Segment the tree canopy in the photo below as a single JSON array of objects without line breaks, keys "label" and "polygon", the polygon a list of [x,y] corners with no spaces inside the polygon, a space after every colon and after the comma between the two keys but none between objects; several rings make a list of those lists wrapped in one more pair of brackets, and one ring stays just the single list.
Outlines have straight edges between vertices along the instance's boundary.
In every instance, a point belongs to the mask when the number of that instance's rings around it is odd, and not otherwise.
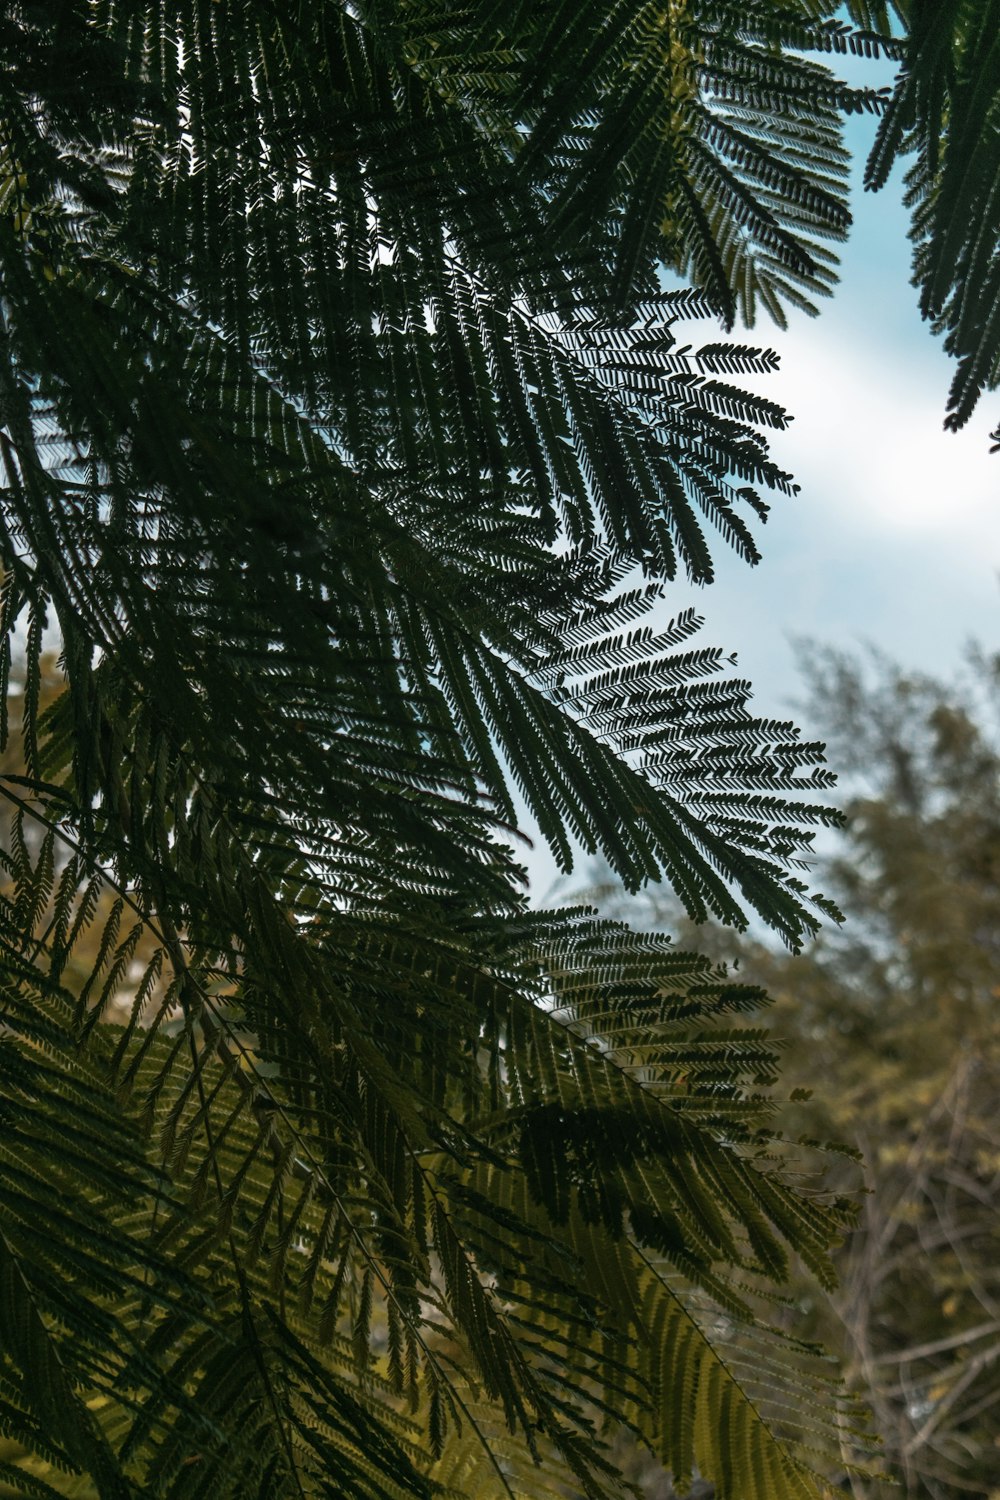
[{"label": "tree canopy", "polygon": [[[863,664],[829,651],[811,653],[812,713],[849,780],[848,841],[828,872],[848,919],[842,933],[825,935],[801,960],[768,959],[754,973],[775,994],[775,1028],[794,1039],[786,1061],[786,1079],[801,1085],[820,1051],[828,1081],[787,1127],[846,1139],[864,1154],[866,1187],[858,1230],[838,1255],[839,1287],[830,1305],[809,1296],[806,1333],[823,1335],[842,1351],[849,1377],[873,1404],[889,1468],[906,1500],[952,1500],[995,1493],[997,1417],[1000,1412],[1000,1283],[994,1246],[1000,1194],[1000,1131],[998,1127],[997,910],[1000,870],[1000,660],[978,649],[948,684],[879,660]],[[889,1494],[890,1489],[856,1480],[857,1500]]]},{"label": "tree canopy", "polygon": [[[793,947],[833,908],[802,876],[812,829],[833,822],[820,748],[789,724],[759,719],[692,611],[668,619],[659,602],[676,575],[708,583],[719,545],[754,562],[768,494],[792,491],[765,444],[786,414],[732,382],[774,368],[774,355],[713,334],[698,349],[678,339],[679,320],[776,318],[829,292],[848,219],[842,116],[888,99],[838,80],[830,55],[874,52],[904,63],[878,160],[950,131],[952,115],[911,103],[925,33],[893,36],[885,6],[749,3],[439,5],[418,0],[191,0],[173,5],[22,1],[0,5],[0,422],[4,799],[0,1189],[0,1421],[34,1461],[0,1470],[17,1494],[65,1493],[63,1471],[100,1496],[481,1495],[619,1492],[604,1433],[626,1423],[683,1483],[696,1467],[733,1500],[817,1495],[811,1449],[850,1425],[813,1350],[753,1315],[747,1288],[783,1285],[793,1255],[823,1279],[850,1206],[788,1172],[772,1137],[772,1050],[735,1019],[758,998],[704,959],[589,914],[528,911],[517,825],[527,815],[567,868],[575,847],[601,852],[628,887],[665,879],[691,914],[742,926],[754,911]],[[970,57],[982,7],[956,7],[942,44]],[[971,392],[994,377],[980,353],[963,378]],[[55,643],[61,680],[47,695],[43,665]],[[664,267],[691,283],[665,292]]]}]

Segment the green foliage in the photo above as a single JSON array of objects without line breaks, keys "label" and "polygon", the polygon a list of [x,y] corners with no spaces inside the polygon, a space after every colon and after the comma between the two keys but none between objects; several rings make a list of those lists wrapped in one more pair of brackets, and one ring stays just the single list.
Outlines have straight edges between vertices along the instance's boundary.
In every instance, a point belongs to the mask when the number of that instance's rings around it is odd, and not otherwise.
[{"label": "green foliage", "polygon": [[1000,149],[997,144],[1000,115],[1000,7],[992,0],[915,0],[905,8],[909,24],[901,68],[867,166],[866,187],[882,187],[897,159],[913,154],[906,176],[907,202],[912,211],[914,283],[919,287],[921,313],[944,338],[944,349],[958,361],[949,396],[946,426],[957,430],[968,420],[983,390],[1000,383],[1000,261],[997,254],[1000,190]]},{"label": "green foliage", "polygon": [[[272,946],[261,962],[248,944],[237,994],[221,965],[173,967],[167,938],[137,981],[135,1015],[154,998],[160,1024],[103,1027],[49,976],[66,957],[60,934],[77,925],[69,864],[29,961],[9,953],[5,1090],[31,1091],[44,1136],[25,1143],[7,1126],[7,1170],[30,1173],[31,1218],[14,1241],[21,1277],[7,1293],[5,1358],[13,1375],[8,1431],[47,1462],[89,1471],[100,1493],[420,1495],[464,1475],[465,1492],[538,1493],[557,1456],[587,1494],[613,1493],[592,1425],[604,1412],[630,1424],[678,1475],[693,1464],[762,1495],[816,1493],[789,1440],[826,1426],[824,1378],[808,1347],[753,1325],[746,1296],[753,1283],[782,1280],[790,1243],[826,1270],[826,1248],[846,1213],[783,1182],[771,1149],[767,1102],[749,1088],[773,1075],[773,1057],[757,1034],[727,1030],[724,1020],[760,998],[658,940],[570,913],[497,924],[477,919],[419,935],[348,912],[330,913],[308,942],[259,892]],[[116,1447],[102,1469],[48,1391],[69,1347],[76,1384],[113,1407]],[[97,944],[94,990],[133,948],[132,904],[117,901]],[[9,905],[35,901],[49,878],[48,839],[34,861],[14,828]],[[91,1114],[74,1113],[76,1058],[89,1058]],[[47,1318],[25,1324],[20,1309],[26,1286]],[[49,1049],[42,1096],[33,1047]]]},{"label": "green foliage", "polygon": [[[764,1037],[731,1021],[753,998],[703,960],[582,913],[528,915],[515,845],[523,809],[567,869],[575,848],[602,853],[628,888],[665,878],[695,919],[760,917],[794,947],[831,907],[800,878],[813,827],[831,823],[819,745],[754,714],[691,613],[653,625],[663,586],[680,572],[707,583],[719,542],[754,562],[767,491],[790,492],[764,441],[785,413],[730,381],[775,367],[768,350],[679,343],[678,321],[807,305],[830,288],[847,219],[841,115],[880,100],[837,81],[824,56],[897,50],[879,7],[736,3],[599,6],[189,0],[179,5],[0,4],[0,535],[5,761],[3,977],[0,1389],[5,1435],[33,1456],[3,1478],[25,1494],[247,1496],[621,1493],[608,1442],[624,1423],[682,1480],[698,1468],[731,1500],[816,1496],[811,1450],[853,1441],[817,1351],[754,1318],[752,1293],[781,1286],[796,1255],[823,1277],[849,1210],[789,1172],[772,1128],[773,1057]],[[58,638],[62,691],[46,690],[45,655]],[[694,291],[664,292],[663,266],[690,278]]]}]

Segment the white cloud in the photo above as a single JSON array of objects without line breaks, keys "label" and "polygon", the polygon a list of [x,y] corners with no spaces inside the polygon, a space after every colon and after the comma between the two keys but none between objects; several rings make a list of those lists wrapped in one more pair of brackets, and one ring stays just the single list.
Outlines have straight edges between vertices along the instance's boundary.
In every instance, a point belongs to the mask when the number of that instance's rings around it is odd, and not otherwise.
[{"label": "white cloud", "polygon": [[783,368],[768,384],[767,394],[785,404],[796,418],[789,431],[774,440],[775,456],[794,472],[805,493],[821,500],[824,511],[833,507],[851,529],[920,536],[948,546],[974,544],[979,561],[986,548],[1000,561],[1000,455],[990,455],[989,430],[997,416],[988,397],[965,429],[956,434],[942,430],[949,371],[926,329],[927,351],[916,354],[879,339],[876,328],[868,339],[855,329],[850,341],[840,336],[835,316],[789,332],[778,344]]}]

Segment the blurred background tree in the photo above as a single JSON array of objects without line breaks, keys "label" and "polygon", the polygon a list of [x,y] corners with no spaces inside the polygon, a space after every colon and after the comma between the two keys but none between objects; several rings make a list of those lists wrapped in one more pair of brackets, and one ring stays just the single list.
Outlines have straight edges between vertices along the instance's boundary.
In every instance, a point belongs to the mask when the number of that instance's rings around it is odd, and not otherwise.
[{"label": "blurred background tree", "polygon": [[[803,1290],[786,1309],[788,1327],[799,1335],[821,1338],[843,1355],[851,1385],[871,1402],[884,1443],[885,1465],[896,1484],[840,1474],[835,1481],[858,1500],[959,1500],[962,1496],[1000,1497],[1000,1117],[1000,1020],[1000,656],[970,650],[963,672],[947,683],[909,672],[873,653],[865,660],[825,648],[806,647],[802,659],[809,700],[807,721],[818,728],[849,792],[847,830],[824,860],[823,880],[848,918],[842,929],[824,933],[799,957],[715,929],[686,927],[657,891],[632,899],[598,876],[589,895],[602,909],[678,930],[678,942],[736,963],[743,978],[766,986],[775,1002],[767,1017],[775,1036],[786,1039],[781,1075],[790,1092],[812,1086],[817,1096],[788,1103],[783,1123],[790,1136],[839,1140],[862,1154],[864,1167],[843,1158],[842,1186],[865,1185],[859,1224],[839,1254],[840,1288],[829,1302]],[[631,1471],[654,1500],[671,1500],[669,1480],[636,1457]]]}]

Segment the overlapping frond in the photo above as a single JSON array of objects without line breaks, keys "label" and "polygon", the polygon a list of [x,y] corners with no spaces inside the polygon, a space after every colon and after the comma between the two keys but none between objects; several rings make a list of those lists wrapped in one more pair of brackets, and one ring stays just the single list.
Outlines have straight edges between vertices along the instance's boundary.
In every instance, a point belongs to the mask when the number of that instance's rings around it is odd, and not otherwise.
[{"label": "overlapping frond", "polygon": [[915,4],[907,8],[907,32],[900,71],[867,166],[866,187],[879,189],[900,157],[915,156],[906,175],[906,200],[912,214],[913,268],[922,314],[941,335],[945,350],[958,361],[947,404],[946,426],[957,430],[969,419],[983,391],[1000,383],[1000,260],[997,250],[1000,224],[1000,153],[997,142],[1000,113],[1000,9],[988,0],[952,0],[939,4]]},{"label": "overlapping frond", "polygon": [[[299,929],[258,889],[244,860],[233,872],[233,890],[264,924],[271,903],[273,949],[263,965],[249,947],[236,979],[189,935],[182,949],[127,895],[102,914],[90,992],[134,946],[137,921],[154,947],[131,972],[133,1019],[124,1029],[94,1025],[61,994],[50,1027],[60,1104],[48,1112],[68,1171],[98,1133],[91,1123],[66,1146],[68,1057],[85,1047],[96,1083],[135,1144],[104,1182],[109,1223],[122,1237],[93,1284],[63,1314],[72,1337],[91,1325],[125,1347],[76,1377],[123,1413],[106,1476],[70,1452],[107,1493],[226,1494],[430,1495],[439,1479],[492,1475],[495,1492],[530,1495],[569,1472],[593,1496],[617,1493],[596,1439],[605,1421],[628,1423],[679,1476],[693,1463],[717,1476],[720,1495],[778,1497],[816,1493],[793,1440],[830,1435],[831,1395],[811,1353],[753,1325],[744,1294],[755,1280],[780,1284],[789,1245],[820,1268],[845,1211],[788,1187],[772,1154],[765,1099],[752,1091],[773,1077],[774,1055],[759,1032],[728,1029],[724,1021],[760,1000],[695,957],[577,913],[439,928],[434,936],[345,912]],[[27,963],[10,969],[11,1002],[34,1019],[45,974],[66,960],[51,914]],[[48,853],[13,838],[15,889],[47,887]],[[120,1150],[120,1139],[104,1131],[96,1160]],[[39,787],[35,820],[55,811]],[[26,1422],[20,1440],[47,1458]],[[34,1233],[43,1248],[53,1232],[42,1217]],[[94,1229],[81,1215],[77,1233],[88,1244]]]},{"label": "overlapping frond", "polygon": [[[0,6],[0,482],[6,837],[1,969],[10,1007],[0,1059],[13,1121],[0,1222],[11,1333],[4,1349],[8,1432],[36,1455],[23,1484],[59,1488],[59,1465],[88,1474],[101,1495],[206,1496],[525,1494],[570,1483],[592,1497],[618,1493],[604,1439],[623,1422],[681,1477],[697,1463],[731,1500],[781,1500],[816,1493],[800,1444],[813,1442],[811,1355],[753,1326],[745,1286],[780,1285],[790,1254],[822,1269],[846,1213],[790,1180],[767,1120],[773,1053],[758,1031],[725,1019],[751,999],[697,959],[578,915],[527,916],[516,850],[522,808],[567,868],[577,848],[602,852],[628,886],[666,877],[694,916],[763,917],[794,947],[826,905],[799,878],[810,826],[829,821],[820,751],[787,724],[758,719],[690,611],[664,624],[662,591],[678,572],[707,583],[719,540],[753,562],[768,491],[793,488],[765,447],[785,413],[733,382],[774,368],[774,355],[730,343],[680,344],[679,320],[811,297],[832,279],[825,242],[846,228],[838,112],[868,103],[801,54],[875,45],[862,30],[796,6],[506,7],[195,0],[173,7],[70,1]],[[699,291],[663,292],[661,261],[692,275]]]},{"label": "overlapping frond", "polygon": [[[796,879],[782,876],[789,818],[827,816],[764,794],[816,787],[816,746],[794,747],[789,727],[760,725],[745,711],[745,686],[718,690],[718,709],[690,713],[688,753],[659,749],[633,765],[620,752],[678,724],[676,684],[718,672],[721,652],[672,658],[649,628],[632,636],[629,664],[564,687],[557,644],[565,624],[580,642],[569,676],[618,650],[602,626],[620,606],[639,620],[655,605],[657,589],[616,591],[645,528],[657,555],[707,556],[694,505],[744,546],[753,546],[736,504],[761,505],[754,491],[724,476],[726,464],[743,463],[742,478],[768,477],[760,445],[750,430],[705,411],[702,437],[678,439],[676,465],[651,422],[634,420],[636,464],[646,458],[672,506],[666,518],[639,514],[633,531],[605,541],[604,517],[583,516],[589,538],[559,557],[545,528],[522,514],[515,478],[469,514],[461,496],[409,489],[401,476],[371,488],[262,375],[228,373],[230,357],[207,332],[183,328],[192,346],[175,372],[154,341],[182,331],[130,320],[125,288],[114,303],[87,284],[24,287],[26,313],[7,337],[23,368],[41,369],[41,343],[70,317],[89,326],[88,353],[144,337],[147,367],[122,426],[113,423],[99,383],[73,384],[71,367],[56,372],[50,408],[21,397],[24,437],[8,447],[10,472],[32,543],[17,555],[11,585],[57,615],[66,647],[70,694],[62,713],[92,724],[105,712],[108,734],[122,711],[109,700],[172,684],[171,739],[187,745],[192,769],[212,767],[216,798],[246,810],[251,790],[310,819],[334,862],[354,854],[341,832],[355,815],[388,829],[401,859],[413,826],[413,870],[443,869],[477,824],[480,872],[488,821],[479,793],[513,817],[510,784],[516,784],[541,830],[570,859],[569,835],[591,850],[601,846],[628,884],[668,872],[694,910],[743,920],[725,885],[730,882],[793,942],[809,920]],[[48,465],[42,422],[72,402],[74,431],[91,445],[81,460]],[[677,379],[685,401],[755,407],[716,380],[687,371]],[[162,734],[155,705],[131,701],[126,717],[141,730],[144,756]],[[98,763],[78,739],[76,777],[84,801],[96,792]],[[592,374],[580,425],[601,433],[601,379]],[[269,757],[259,736],[292,723],[295,753]],[[412,783],[439,789],[429,821],[409,800]],[[582,503],[590,485],[611,505],[614,462],[606,485],[590,467],[580,475]],[[196,684],[182,668],[181,644],[198,663]],[[125,487],[137,468],[146,481],[139,495]],[[223,709],[230,731],[221,743],[215,723]],[[98,669],[88,659],[97,649],[109,659]],[[735,453],[719,431],[741,438]],[[751,818],[727,817],[739,802]],[[657,334],[669,348],[669,322]]]},{"label": "overlapping frond", "polygon": [[[848,88],[815,55],[880,50],[887,45],[881,33],[836,19],[834,6],[730,3],[542,5],[486,6],[468,11],[480,46],[498,36],[506,42],[492,91],[492,100],[512,100],[517,126],[517,179],[534,187],[546,201],[545,224],[559,241],[588,249],[613,298],[628,306],[640,288],[648,294],[656,285],[652,269],[659,260],[704,290],[718,311],[753,322],[760,304],[781,323],[786,305],[813,308],[812,298],[830,291],[836,275],[830,244],[843,238],[849,222],[841,130],[842,113],[880,106],[878,93]],[[461,29],[449,8],[441,8],[418,44],[421,71],[442,92],[455,90],[451,69],[464,54]]]}]

